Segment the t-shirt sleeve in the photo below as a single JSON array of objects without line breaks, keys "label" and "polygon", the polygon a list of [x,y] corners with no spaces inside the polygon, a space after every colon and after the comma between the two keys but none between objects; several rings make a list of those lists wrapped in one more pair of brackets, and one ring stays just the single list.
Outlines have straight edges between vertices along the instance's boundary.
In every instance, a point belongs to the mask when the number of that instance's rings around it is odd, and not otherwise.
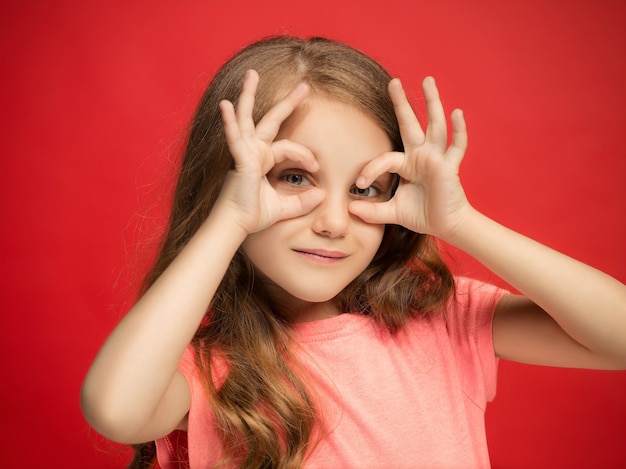
[{"label": "t-shirt sleeve", "polygon": [[[188,414],[187,435],[182,448],[176,443],[182,441],[176,432],[156,441],[158,463],[164,469],[186,467],[187,461],[181,464],[181,455],[184,451],[184,459],[188,459],[192,467],[212,467],[215,463],[217,458],[221,457],[219,438],[216,432],[211,410],[206,391],[196,361],[196,351],[190,344],[185,351],[177,368],[183,374],[189,386],[190,392],[190,409]],[[217,369],[221,370],[218,363]]]},{"label": "t-shirt sleeve", "polygon": [[[165,469],[178,469],[188,467],[188,451],[187,432],[175,431],[155,441],[157,452],[157,460],[160,468]],[[179,363],[178,368],[185,378],[189,386],[192,400],[194,402],[194,395],[198,392],[195,388],[198,381],[198,372],[195,360],[195,352],[192,346],[188,346],[185,351]]]},{"label": "t-shirt sleeve", "polygon": [[484,282],[461,277],[456,280],[456,295],[451,299],[446,312],[446,320],[449,333],[455,344],[455,353],[459,366],[468,371],[461,374],[464,378],[463,388],[470,398],[481,407],[495,397],[497,376],[497,360],[493,344],[492,328],[495,308],[500,299],[510,292],[503,289]]}]

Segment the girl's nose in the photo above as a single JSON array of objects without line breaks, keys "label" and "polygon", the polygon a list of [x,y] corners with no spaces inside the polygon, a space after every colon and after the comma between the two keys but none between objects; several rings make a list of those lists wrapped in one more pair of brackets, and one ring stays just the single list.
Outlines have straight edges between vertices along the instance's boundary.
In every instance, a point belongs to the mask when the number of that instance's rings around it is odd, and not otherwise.
[{"label": "girl's nose", "polygon": [[312,215],[315,216],[312,227],[313,231],[322,236],[333,238],[337,238],[344,237],[347,233],[351,216],[348,210],[348,201],[343,197],[330,197],[328,196],[317,208],[313,210]]}]

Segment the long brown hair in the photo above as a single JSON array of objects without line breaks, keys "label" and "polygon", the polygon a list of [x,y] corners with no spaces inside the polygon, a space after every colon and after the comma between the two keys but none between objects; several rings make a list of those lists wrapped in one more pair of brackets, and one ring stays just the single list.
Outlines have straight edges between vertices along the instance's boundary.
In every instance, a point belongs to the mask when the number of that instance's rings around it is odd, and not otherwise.
[{"label": "long brown hair", "polygon": [[[199,328],[192,342],[229,463],[248,468],[284,468],[301,467],[314,442],[315,426],[319,419],[311,396],[299,375],[297,362],[290,353],[289,324],[275,314],[262,284],[254,280],[254,269],[240,249],[236,254],[211,303],[205,323]],[[354,106],[373,118],[388,135],[395,150],[402,151],[403,147],[393,107],[387,89],[391,77],[376,61],[347,45],[321,38],[304,39],[282,36],[262,40],[243,49],[219,70],[205,92],[191,124],[166,236],[155,264],[145,279],[143,292],[157,279],[195,233],[211,211],[232,162],[226,143],[218,106],[219,100],[228,99],[236,104],[246,69],[255,69],[260,77],[255,104],[254,120],[258,121],[274,104],[300,82],[306,82],[314,93]],[[441,307],[454,288],[453,278],[430,237],[412,232],[400,226],[388,225],[380,247],[372,262],[338,297],[342,311],[367,315],[391,333],[397,331],[412,317],[427,314]],[[217,355],[227,363],[228,374],[218,388],[214,383],[211,367]],[[137,450],[137,457],[150,448],[145,446]]]}]

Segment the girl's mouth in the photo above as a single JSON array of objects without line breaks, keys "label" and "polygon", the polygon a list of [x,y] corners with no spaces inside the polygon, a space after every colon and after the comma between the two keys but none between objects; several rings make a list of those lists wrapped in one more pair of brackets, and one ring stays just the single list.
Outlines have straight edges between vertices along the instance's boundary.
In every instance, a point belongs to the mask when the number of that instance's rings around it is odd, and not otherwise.
[{"label": "girl's mouth", "polygon": [[333,264],[338,262],[347,257],[348,255],[342,252],[338,251],[332,251],[313,249],[299,250],[301,249],[294,249],[294,252],[312,261],[323,264]]}]

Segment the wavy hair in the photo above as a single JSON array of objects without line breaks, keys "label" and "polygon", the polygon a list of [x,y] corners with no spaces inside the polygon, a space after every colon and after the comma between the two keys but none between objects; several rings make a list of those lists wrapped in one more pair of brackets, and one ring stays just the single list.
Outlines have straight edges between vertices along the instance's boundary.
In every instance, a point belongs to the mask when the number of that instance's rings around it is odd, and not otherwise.
[{"label": "wavy hair", "polygon": [[[300,468],[316,442],[316,429],[320,419],[310,392],[302,378],[297,361],[291,353],[290,324],[273,312],[269,298],[261,282],[255,281],[254,268],[240,249],[235,255],[213,299],[204,322],[192,341],[226,456],[223,464],[249,468]],[[246,70],[255,69],[260,76],[253,117],[256,122],[278,101],[300,82],[308,83],[312,93],[354,106],[373,118],[388,135],[395,151],[403,150],[398,124],[387,88],[391,77],[375,60],[347,45],[322,38],[301,39],[286,35],[262,40],[243,48],[219,70],[203,95],[191,123],[166,235],[155,263],[145,280],[142,292],[151,285],[179,253],[210,213],[233,161],[226,144],[218,103],[225,98],[236,104]],[[439,309],[454,289],[454,282],[431,237],[394,225],[387,225],[377,253],[368,267],[338,295],[342,312],[367,315],[390,333],[396,332],[410,319]],[[153,460],[153,445],[147,444],[137,448],[133,467],[146,467],[140,460]],[[213,380],[216,359],[226,362],[228,373],[219,387]]]}]

